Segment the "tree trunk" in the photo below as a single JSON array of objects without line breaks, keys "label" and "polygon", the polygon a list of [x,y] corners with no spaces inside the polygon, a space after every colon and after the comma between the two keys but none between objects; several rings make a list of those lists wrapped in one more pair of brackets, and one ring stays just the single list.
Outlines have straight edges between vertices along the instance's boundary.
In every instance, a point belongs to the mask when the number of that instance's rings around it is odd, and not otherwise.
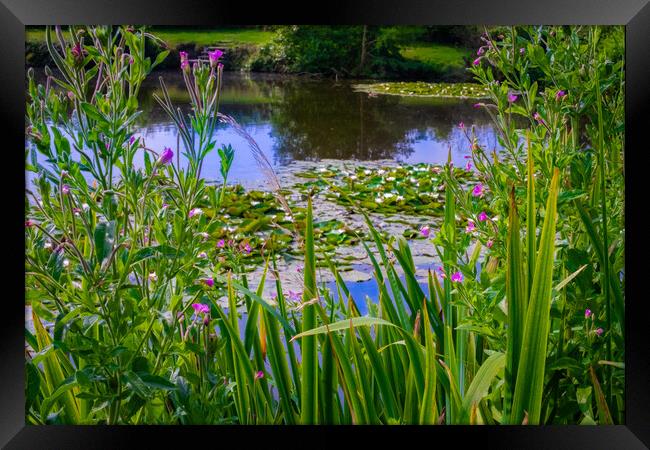
[{"label": "tree trunk", "polygon": [[361,45],[361,51],[360,62],[358,71],[361,73],[365,67],[365,63],[367,54],[367,48],[366,50],[367,42],[367,25],[364,25],[363,28],[362,40]]}]

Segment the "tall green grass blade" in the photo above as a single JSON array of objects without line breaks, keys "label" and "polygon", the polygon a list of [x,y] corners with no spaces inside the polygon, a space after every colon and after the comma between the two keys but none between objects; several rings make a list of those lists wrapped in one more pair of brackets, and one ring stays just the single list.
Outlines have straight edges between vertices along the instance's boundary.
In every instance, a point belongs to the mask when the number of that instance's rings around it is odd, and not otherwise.
[{"label": "tall green grass blade", "polygon": [[349,319],[345,319],[329,324],[303,331],[292,338],[291,341],[311,336],[328,333],[336,331],[346,330],[357,327],[364,326],[383,325],[396,327],[396,325],[388,321],[378,318],[363,316],[365,317],[352,317]]},{"label": "tall green grass blade", "polygon": [[425,425],[432,425],[436,423],[438,415],[436,400],[436,388],[437,384],[436,373],[436,366],[438,365],[436,359],[436,347],[434,343],[429,319],[429,315],[426,309],[426,303],[423,306],[424,311],[423,315],[426,359],[425,376],[425,385],[424,394],[422,399],[419,419],[419,423]]},{"label": "tall green grass blade", "polygon": [[509,415],[516,382],[516,372],[518,368],[525,324],[527,305],[526,277],[524,270],[518,213],[515,197],[514,186],[510,194],[510,205],[509,224],[507,236],[506,287],[506,295],[508,319],[507,338],[507,360],[505,374],[504,398],[503,415],[507,423]]},{"label": "tall green grass blade", "polygon": [[613,420],[604,394],[599,381],[594,370],[593,366],[589,366],[589,373],[594,389],[596,396],[596,401],[598,412],[598,416],[600,424],[607,425],[613,425]]},{"label": "tall green grass blade", "polygon": [[[316,424],[318,420],[318,363],[317,340],[313,335],[307,335],[302,339],[301,356],[301,421],[302,425]],[[306,228],[304,240],[305,246],[304,287],[303,302],[310,302],[318,296],[316,284],[316,265],[314,249],[314,238],[311,196],[308,201],[306,220]],[[302,311],[303,318],[302,331],[314,329],[316,325],[316,306],[309,304]]]},{"label": "tall green grass blade", "polygon": [[535,269],[535,261],[537,245],[536,242],[536,205],[535,182],[535,175],[533,151],[530,142],[530,134],[527,137],[528,158],[527,163],[527,188],[526,219],[527,233],[526,238],[527,246],[526,250],[527,262],[527,279],[525,283],[527,294],[525,301],[525,306],[527,306],[527,301],[533,281]]},{"label": "tall green grass blade", "polygon": [[525,323],[521,354],[518,366],[511,418],[511,423],[521,423],[526,412],[529,424],[540,424],[540,418],[547,346],[550,324],[550,305],[551,301],[557,213],[557,201],[559,190],[559,170],[555,168],[547,201],[543,226],[541,234],[540,244],[535,263],[535,272]]}]

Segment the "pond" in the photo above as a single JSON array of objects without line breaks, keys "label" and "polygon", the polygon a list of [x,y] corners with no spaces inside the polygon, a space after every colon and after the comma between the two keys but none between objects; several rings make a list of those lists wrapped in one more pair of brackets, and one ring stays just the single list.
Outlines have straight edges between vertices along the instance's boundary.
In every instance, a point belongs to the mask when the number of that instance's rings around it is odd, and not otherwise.
[{"label": "pond", "polygon": [[[353,86],[360,81],[345,81],[273,74],[224,72],[220,112],[231,116],[247,130],[276,169],[293,170],[291,163],[295,161],[317,161],[323,159],[354,161],[391,160],[403,163],[445,163],[450,149],[455,166],[464,166],[471,152],[468,140],[458,126],[461,121],[468,127],[474,126],[480,144],[489,150],[500,149],[490,117],[485,111],[473,107],[475,101],[469,100],[373,95],[355,91]],[[173,103],[188,112],[190,100],[179,71],[160,71],[152,74],[143,84],[139,101],[142,114],[138,119],[136,135],[143,138],[147,147],[159,151],[168,146],[176,151],[178,138],[175,126],[152,96],[160,92],[159,77],[163,77]],[[257,188],[263,185],[263,176],[246,141],[229,125],[220,123],[216,131],[217,147],[229,143],[236,152],[228,183]],[[374,279],[351,281],[346,283],[363,309],[365,296],[376,297],[377,287]],[[203,176],[209,181],[220,180],[218,152],[213,151],[204,162]],[[134,161],[135,166],[143,166],[143,152],[139,152]],[[36,174],[27,172],[28,186]],[[413,249],[414,255],[420,254],[422,245]],[[423,258],[430,264],[433,258]],[[359,253],[365,253],[359,245]]]},{"label": "pond", "polygon": [[[461,121],[468,127],[473,125],[480,143],[489,150],[500,149],[490,117],[485,111],[473,107],[475,101],[469,100],[373,95],[355,91],[353,86],[360,81],[338,81],[287,75],[231,72],[224,72],[220,112],[232,116],[255,140],[276,169],[295,161],[330,159],[365,161],[388,159],[406,163],[445,163],[450,147],[454,164],[464,166],[471,147],[458,125]],[[179,71],[161,71],[152,73],[142,86],[138,105],[143,112],[138,120],[136,135],[145,139],[147,147],[159,151],[167,146],[177,151],[177,129],[154,99],[154,93],[160,93],[159,77],[163,78],[174,103],[183,110],[189,110],[189,97]],[[229,183],[247,186],[259,186],[262,175],[245,140],[229,125],[220,123],[216,131],[217,147],[230,143],[237,153],[229,177]],[[214,150],[206,159],[203,174],[209,182],[220,179],[218,153]],[[143,153],[139,152],[134,161],[137,166],[143,166]],[[33,173],[28,173],[28,186],[33,178]]]},{"label": "pond", "polygon": [[[275,167],[285,166],[295,160],[339,159],[344,160],[368,160],[391,159],[408,163],[445,163],[450,146],[455,164],[465,164],[464,156],[471,154],[468,141],[457,125],[462,121],[468,126],[475,125],[479,141],[489,149],[499,148],[489,114],[473,107],[474,101],[383,95],[371,96],[353,89],[354,82],[270,74],[250,74],[227,72],[224,75],[220,111],[235,118],[255,140]],[[144,138],[148,147],[158,150],[166,146],[176,149],[177,131],[152,96],[159,91],[158,76],[151,76],[143,87],[139,106],[144,110],[137,135]],[[229,182],[249,185],[262,177],[245,140],[226,124],[220,124],[216,134],[217,145],[231,144],[237,153],[229,178]],[[179,106],[188,108],[189,98],[179,71],[160,73],[169,89],[172,100]],[[218,156],[216,150],[206,159],[204,175],[209,180],[218,179]]]}]

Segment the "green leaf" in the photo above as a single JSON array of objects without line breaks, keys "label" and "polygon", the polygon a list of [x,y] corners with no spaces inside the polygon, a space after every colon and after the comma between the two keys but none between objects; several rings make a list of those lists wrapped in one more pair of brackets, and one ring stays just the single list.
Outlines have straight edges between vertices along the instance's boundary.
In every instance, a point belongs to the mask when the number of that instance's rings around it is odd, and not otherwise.
[{"label": "green leaf", "polygon": [[112,250],[114,239],[115,221],[111,221],[109,222],[102,222],[97,225],[94,232],[95,250],[98,263],[102,263]]},{"label": "green leaf", "polygon": [[470,411],[473,405],[477,405],[487,394],[489,389],[498,373],[503,369],[506,363],[506,356],[502,353],[494,353],[482,364],[472,381],[463,400],[463,410],[466,419],[469,419]]},{"label": "green leaf", "polygon": [[331,324],[322,326],[307,330],[296,335],[291,340],[291,341],[308,336],[310,336],[344,330],[361,326],[386,325],[395,327],[396,325],[388,321],[378,318],[365,316],[363,317],[353,317],[349,319],[345,319]]},{"label": "green leaf", "polygon": [[160,376],[153,375],[149,374],[141,374],[140,378],[145,385],[152,388],[156,389],[169,390],[175,390],[178,388],[174,384],[167,379]]}]

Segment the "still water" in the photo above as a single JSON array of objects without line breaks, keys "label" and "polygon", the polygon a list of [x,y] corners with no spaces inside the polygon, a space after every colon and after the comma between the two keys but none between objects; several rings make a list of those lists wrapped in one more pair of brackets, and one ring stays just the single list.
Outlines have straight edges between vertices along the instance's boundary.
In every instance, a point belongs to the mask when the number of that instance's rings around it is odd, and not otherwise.
[{"label": "still water", "polygon": [[[480,144],[489,150],[500,149],[489,115],[481,109],[473,108],[475,101],[387,95],[373,96],[354,90],[355,81],[339,81],[273,74],[225,72],[222,87],[220,112],[232,116],[255,140],[272,164],[277,168],[298,160],[338,159],[359,161],[389,159],[407,163],[445,163],[450,148],[454,165],[465,165],[470,149],[469,141],[457,125],[462,121],[467,128],[474,126]],[[136,136],[144,138],[146,146],[158,152],[167,146],[177,152],[178,133],[172,122],[152,96],[160,92],[159,77],[163,78],[175,105],[189,113],[189,96],[179,71],[162,71],[153,73],[145,82],[140,92],[139,107],[142,111],[136,123]],[[215,133],[216,146],[231,144],[237,153],[229,177],[229,182],[257,186],[262,175],[245,140],[229,125],[220,123]],[[219,180],[219,158],[216,150],[208,155],[203,166],[203,176],[209,181]],[[139,152],[134,161],[135,166],[143,167],[143,152]],[[34,174],[27,173],[27,185],[31,184]],[[39,162],[46,158],[38,155]]]},{"label": "still water", "polygon": [[[224,75],[220,111],[235,118],[255,140],[275,167],[286,165],[295,160],[341,159],[348,160],[366,160],[391,159],[408,163],[442,163],[446,161],[449,147],[455,164],[465,165],[465,156],[470,154],[468,140],[457,126],[461,121],[467,126],[475,125],[480,143],[490,149],[499,148],[493,126],[487,113],[473,107],[473,101],[450,100],[382,95],[374,96],[354,91],[352,81],[315,80],[292,76],[269,74],[247,74],[227,72]],[[143,87],[139,104],[143,112],[136,135],[144,138],[148,147],[158,151],[168,146],[176,151],[177,130],[152,96],[159,91],[158,77],[151,77]],[[219,124],[215,138],[218,146],[231,143],[237,154],[228,181],[245,185],[262,177],[245,140],[226,124]],[[188,110],[189,98],[179,72],[161,72],[173,100],[181,109]],[[204,175],[208,180],[219,179],[217,151],[212,151],[204,165]],[[135,164],[143,164],[140,158]]]}]

